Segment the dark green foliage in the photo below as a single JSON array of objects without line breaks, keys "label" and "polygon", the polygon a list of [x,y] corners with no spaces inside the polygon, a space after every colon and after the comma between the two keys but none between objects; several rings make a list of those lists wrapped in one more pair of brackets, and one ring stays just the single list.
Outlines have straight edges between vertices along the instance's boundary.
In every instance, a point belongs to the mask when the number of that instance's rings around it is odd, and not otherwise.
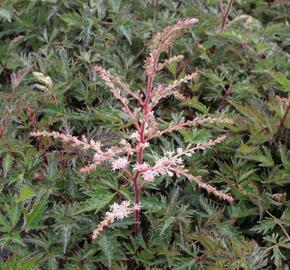
[{"label": "dark green foliage", "polygon": [[[290,118],[286,111],[289,103],[290,77],[290,35],[289,22],[290,6],[276,1],[235,1],[229,16],[229,25],[220,33],[221,17],[218,0],[151,1],[147,0],[71,1],[35,1],[3,0],[0,7],[0,191],[0,270],[28,269],[196,269],[285,269],[290,263],[290,184],[289,139]],[[195,115],[226,116],[234,120],[234,125],[227,125],[228,139],[221,145],[188,158],[187,163],[194,175],[202,175],[205,182],[212,183],[236,197],[232,206],[206,194],[184,179],[161,178],[147,187],[142,199],[142,233],[133,236],[131,229],[133,218],[115,223],[95,241],[90,240],[91,232],[107,210],[110,203],[123,199],[132,199],[132,195],[126,187],[128,183],[124,175],[111,172],[109,166],[100,167],[89,175],[83,175],[77,171],[89,159],[78,150],[46,138],[36,140],[29,137],[29,132],[38,130],[59,131],[79,136],[83,134],[100,141],[107,146],[113,145],[129,134],[132,126],[100,78],[91,72],[91,65],[97,63],[117,75],[135,89],[141,89],[146,79],[143,70],[144,59],[153,33],[167,25],[188,17],[197,17],[201,22],[177,42],[168,55],[184,54],[186,59],[179,64],[173,64],[157,79],[161,82],[181,78],[184,74],[197,70],[200,75],[182,91],[187,98],[183,104],[172,99],[162,102],[155,115],[162,115],[164,119],[185,117],[191,120]],[[226,129],[209,124],[199,129],[185,129],[155,142],[154,151],[161,153],[166,149],[181,147],[186,143],[202,143]],[[12,73],[19,80],[11,84]]]}]

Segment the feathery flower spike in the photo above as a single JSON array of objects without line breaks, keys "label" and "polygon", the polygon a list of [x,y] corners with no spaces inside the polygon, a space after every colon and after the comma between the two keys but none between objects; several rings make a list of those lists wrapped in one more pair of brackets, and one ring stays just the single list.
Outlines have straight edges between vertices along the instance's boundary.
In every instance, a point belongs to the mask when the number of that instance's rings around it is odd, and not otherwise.
[{"label": "feathery flower spike", "polygon": [[121,204],[115,203],[110,206],[110,211],[106,212],[105,217],[99,224],[93,232],[92,235],[92,239],[95,240],[102,231],[116,220],[122,220],[127,217],[131,215],[134,211],[139,210],[140,210],[140,204],[134,204],[130,208],[131,202],[129,201],[123,201]]}]

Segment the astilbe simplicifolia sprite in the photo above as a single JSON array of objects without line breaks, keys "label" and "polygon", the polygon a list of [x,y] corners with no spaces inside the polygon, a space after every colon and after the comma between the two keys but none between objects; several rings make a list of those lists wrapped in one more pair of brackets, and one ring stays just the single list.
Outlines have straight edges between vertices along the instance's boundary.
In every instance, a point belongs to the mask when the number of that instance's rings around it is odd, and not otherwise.
[{"label": "astilbe simplicifolia sprite", "polygon": [[230,119],[207,117],[197,117],[192,120],[187,120],[183,119],[177,122],[169,124],[168,128],[160,129],[159,126],[160,120],[155,117],[154,110],[162,99],[172,96],[182,101],[184,97],[178,90],[181,84],[189,82],[198,74],[196,72],[185,76],[184,78],[175,81],[171,84],[166,86],[160,84],[155,86],[154,80],[158,72],[162,71],[168,64],[182,60],[184,58],[178,55],[159,64],[159,58],[162,52],[167,52],[174,40],[182,34],[187,27],[197,23],[197,19],[192,18],[181,21],[174,25],[166,27],[163,32],[157,33],[153,39],[149,55],[145,61],[145,70],[147,78],[147,87],[144,89],[143,94],[139,91],[134,91],[125,83],[98,65],[94,66],[93,70],[99,74],[114,95],[116,99],[122,103],[123,109],[134,123],[134,129],[130,138],[121,140],[119,144],[110,148],[104,149],[100,142],[86,139],[85,137],[79,138],[69,135],[62,134],[58,132],[48,132],[44,131],[32,132],[31,135],[35,137],[45,136],[60,140],[73,146],[82,148],[84,150],[91,150],[95,153],[92,162],[79,170],[84,173],[89,173],[102,163],[110,164],[112,171],[122,170],[128,177],[132,183],[134,191],[134,202],[124,201],[119,204],[114,203],[106,214],[104,219],[93,232],[92,237],[94,239],[100,234],[103,229],[107,227],[116,220],[120,220],[134,213],[135,219],[135,230],[137,233],[140,229],[140,199],[141,191],[147,183],[154,181],[157,177],[166,175],[172,177],[175,173],[176,177],[182,175],[194,182],[200,187],[222,199],[231,202],[233,201],[233,197],[220,190],[206,183],[202,182],[201,177],[193,176],[183,164],[183,156],[190,156],[196,152],[215,145],[224,141],[227,137],[223,135],[212,140],[193,146],[189,145],[185,149],[179,148],[172,151],[168,151],[162,158],[157,158],[153,165],[144,159],[144,151],[148,150],[153,139],[157,138],[169,133],[179,130],[183,128],[192,127],[208,123],[231,123]]}]

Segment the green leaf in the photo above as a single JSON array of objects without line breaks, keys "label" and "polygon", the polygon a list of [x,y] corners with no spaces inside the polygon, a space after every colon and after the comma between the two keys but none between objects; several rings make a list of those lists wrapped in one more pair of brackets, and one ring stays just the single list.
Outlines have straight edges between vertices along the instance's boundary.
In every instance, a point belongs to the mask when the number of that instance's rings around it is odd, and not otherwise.
[{"label": "green leaf", "polygon": [[158,255],[161,255],[165,256],[168,262],[169,267],[171,268],[173,265],[174,260],[181,255],[179,251],[175,248],[173,247],[169,249],[170,248],[165,247],[161,247],[158,251]]},{"label": "green leaf", "polygon": [[42,195],[38,197],[37,201],[33,204],[32,208],[29,212],[25,211],[24,212],[25,220],[25,224],[27,228],[27,229],[31,229],[34,230],[39,228],[40,226],[41,221],[43,221],[43,214],[47,206],[49,194],[47,195]]},{"label": "green leaf", "polygon": [[19,194],[18,198],[16,200],[17,203],[25,201],[32,198],[32,197],[36,195],[35,194],[31,189],[29,186],[26,185],[22,187]]},{"label": "green leaf", "polygon": [[172,75],[175,75],[176,74],[177,66],[178,65],[177,62],[174,62],[168,65],[167,66],[168,71],[169,70]]},{"label": "green leaf", "polygon": [[290,221],[290,209],[286,209],[281,216],[281,220],[282,219],[289,221]]},{"label": "green leaf", "polygon": [[239,233],[235,227],[230,224],[226,222],[225,222],[218,225],[218,228],[221,234],[222,235],[230,238],[230,239],[235,241],[235,243],[242,244],[242,241],[239,235]]},{"label": "green leaf", "polygon": [[239,33],[235,32],[232,30],[227,30],[229,31],[225,31],[220,34],[223,38],[233,41],[237,42],[238,43],[242,42],[244,40],[243,36]]},{"label": "green leaf", "polygon": [[113,198],[115,194],[110,193],[103,191],[99,191],[94,194],[94,197],[91,198],[86,201],[80,205],[80,209],[75,213],[78,214],[84,213],[89,211],[93,211],[96,213],[98,212],[109,204]]},{"label": "green leaf", "polygon": [[1,214],[0,215],[0,231],[4,233],[6,232],[6,233],[10,231],[10,229],[12,229],[10,224],[8,220]]},{"label": "green leaf", "polygon": [[259,223],[250,230],[255,231],[263,234],[264,236],[268,231],[272,231],[276,225],[277,224],[275,220],[271,218],[265,218],[265,219],[259,222]]},{"label": "green leaf", "polygon": [[98,17],[100,20],[104,18],[106,14],[106,6],[103,1],[96,1],[96,5],[97,9]]},{"label": "green leaf", "polygon": [[196,144],[203,143],[209,140],[211,136],[210,135],[206,130],[197,130],[189,131],[185,129],[180,130],[180,132],[182,135],[186,143]]},{"label": "green leaf", "polygon": [[287,154],[288,154],[287,152],[287,148],[286,150],[284,146],[283,148],[283,146],[280,142],[279,147],[279,151],[282,163],[284,167],[287,171],[290,171],[290,161]]},{"label": "green leaf", "polygon": [[107,260],[107,262],[110,269],[112,265],[112,261],[114,256],[114,248],[115,242],[113,238],[113,237],[103,234],[101,234],[98,239],[98,243]]},{"label": "green leaf", "polygon": [[141,197],[141,201],[142,209],[145,209],[151,212],[157,212],[162,210],[163,208],[162,204],[160,200],[161,199],[155,196],[151,196],[149,195],[147,196],[143,196]]},{"label": "green leaf", "polygon": [[119,0],[109,0],[108,3],[108,4],[110,8],[113,12],[114,13],[118,13],[121,7],[121,2],[123,1]]},{"label": "green leaf", "polygon": [[183,104],[187,105],[195,109],[200,112],[205,114],[209,112],[209,108],[200,102],[199,102],[197,97],[193,97],[189,99],[185,99],[183,102]]},{"label": "green leaf", "polygon": [[182,258],[180,263],[173,269],[178,270],[182,270],[195,269],[194,267],[196,264],[196,260],[193,258]]},{"label": "green leaf", "polygon": [[237,219],[243,217],[247,218],[247,217],[255,215],[259,215],[258,214],[255,208],[246,207],[244,204],[239,204],[237,205],[230,205],[230,207],[228,209],[229,215],[230,213],[231,218]]},{"label": "green leaf", "polygon": [[31,256],[28,258],[27,256],[21,257],[19,255],[15,255],[10,258],[4,264],[4,261],[1,265],[1,270],[34,270],[39,269],[39,266],[37,261],[40,260],[35,256]]},{"label": "green leaf", "polygon": [[125,36],[128,41],[131,46],[132,44],[132,31],[130,26],[128,25],[121,25],[119,28],[120,32]]},{"label": "green leaf", "polygon": [[164,224],[160,233],[161,236],[166,230],[167,229],[172,225],[175,219],[175,217],[171,217],[173,216],[170,217],[166,219]]},{"label": "green leaf", "polygon": [[8,21],[9,22],[11,22],[12,15],[12,11],[5,8],[0,8],[0,17],[1,17]]},{"label": "green leaf", "polygon": [[11,155],[7,154],[3,159],[2,163],[3,169],[3,174],[4,178],[6,178],[8,173],[10,170],[13,163],[14,159]]},{"label": "green leaf", "polygon": [[63,241],[63,252],[65,255],[67,248],[67,246],[69,242],[71,235],[71,226],[63,226],[63,235],[62,233]]},{"label": "green leaf", "polygon": [[110,111],[106,111],[98,109],[94,109],[93,111],[93,115],[94,119],[102,121],[106,123],[119,122],[119,123],[122,122],[120,115],[114,112]]},{"label": "green leaf", "polygon": [[14,204],[13,202],[13,204],[9,206],[8,210],[9,218],[11,224],[14,229],[19,221],[21,214],[21,210],[18,204]]},{"label": "green leaf", "polygon": [[288,78],[283,74],[278,72],[270,71],[269,73],[276,82],[281,86],[280,90],[282,90],[284,92],[289,92],[290,90],[290,80],[288,80]]},{"label": "green leaf", "polygon": [[68,14],[64,14],[60,16],[61,19],[70,26],[76,26],[80,27],[82,24],[82,19],[80,15],[76,13],[66,13]]},{"label": "green leaf", "polygon": [[249,146],[251,145],[242,144],[237,151],[240,157],[241,157],[245,159],[252,160],[260,162],[260,166],[266,167],[270,167],[274,166],[274,162],[270,151],[271,150],[266,147],[262,147],[263,151],[257,147]]}]

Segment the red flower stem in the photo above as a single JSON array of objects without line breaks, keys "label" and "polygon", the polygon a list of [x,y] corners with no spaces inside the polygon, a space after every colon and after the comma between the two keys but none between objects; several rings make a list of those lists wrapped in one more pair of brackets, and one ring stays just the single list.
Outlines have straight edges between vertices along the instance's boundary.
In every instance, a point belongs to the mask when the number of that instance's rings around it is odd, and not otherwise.
[{"label": "red flower stem", "polygon": [[135,179],[133,178],[135,177],[131,174],[127,168],[122,168],[122,169],[131,180]]},{"label": "red flower stem", "polygon": [[[160,53],[160,49],[159,49],[156,54],[154,60],[154,62],[152,72],[148,78],[148,83],[146,93],[146,98],[143,104],[143,115],[141,128],[139,132],[140,142],[142,145],[145,141],[145,129],[146,119],[149,112],[148,107],[149,102],[151,97],[153,82],[154,79],[157,66],[158,60]],[[139,185],[138,180],[140,173],[141,172],[137,171],[136,172],[133,179],[134,189],[134,200],[135,204],[139,204],[140,202],[140,196],[141,190],[144,185],[144,184]],[[135,218],[135,221],[134,230],[137,234],[140,230],[140,210],[135,210],[134,214]],[[143,158],[143,153],[144,149],[141,147],[137,155],[137,163],[141,165]]]},{"label": "red flower stem", "polygon": [[141,191],[144,186],[146,182],[143,180],[139,186],[140,188]]},{"label": "red flower stem", "polygon": [[[140,191],[138,183],[138,179],[139,173],[136,173],[135,176],[136,176],[133,181],[134,185],[134,198],[135,204],[139,204],[140,202]],[[137,234],[140,230],[140,210],[135,210],[134,213],[135,219],[134,230]]]}]

